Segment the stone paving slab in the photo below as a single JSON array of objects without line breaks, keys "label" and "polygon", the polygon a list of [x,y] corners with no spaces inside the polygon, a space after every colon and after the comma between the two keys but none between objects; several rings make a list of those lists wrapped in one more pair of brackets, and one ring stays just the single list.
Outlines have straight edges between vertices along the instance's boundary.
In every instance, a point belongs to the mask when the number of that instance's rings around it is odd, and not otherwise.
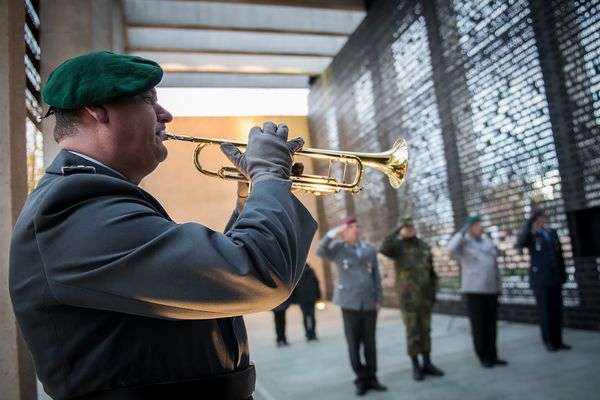
[{"label": "stone paving slab", "polygon": [[[428,400],[432,399],[455,400],[571,400],[600,398],[600,332],[567,329],[564,333],[565,341],[573,346],[573,350],[548,353],[542,345],[538,326],[500,321],[499,326],[498,348],[500,357],[509,361],[509,366],[483,370],[473,351],[469,322],[466,318],[434,314],[432,326],[432,361],[447,373],[443,378],[429,377],[419,383],[412,380],[410,360],[406,354],[405,330],[398,309],[382,309],[378,321],[377,339],[379,380],[389,388],[387,392],[368,392],[363,398],[371,400]],[[356,398],[352,382],[353,378],[342,328],[341,312],[336,306],[328,304],[325,310],[317,311],[317,331],[320,341],[305,342],[299,306],[292,306],[288,311],[287,335],[291,346],[276,348],[272,312],[246,316],[252,359],[256,365],[258,378],[255,400],[344,400]]]}]

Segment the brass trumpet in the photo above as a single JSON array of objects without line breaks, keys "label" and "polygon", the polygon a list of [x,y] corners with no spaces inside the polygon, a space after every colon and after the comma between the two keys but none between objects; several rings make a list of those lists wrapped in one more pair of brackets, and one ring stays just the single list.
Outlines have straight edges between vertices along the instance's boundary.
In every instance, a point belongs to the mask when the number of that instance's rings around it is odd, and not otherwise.
[{"label": "brass trumpet", "polygon": [[[291,176],[292,188],[302,190],[315,195],[334,193],[344,190],[356,193],[363,189],[360,185],[363,174],[364,167],[371,167],[384,173],[388,176],[390,184],[395,189],[399,188],[404,181],[408,165],[408,152],[407,145],[404,139],[397,139],[392,148],[388,151],[377,153],[371,153],[351,152],[304,148],[296,152],[295,156],[303,156],[315,159],[324,159],[329,161],[328,176],[296,173],[293,167]],[[194,163],[199,172],[207,176],[229,180],[247,181],[246,177],[233,166],[223,166],[216,171],[206,169],[201,165],[200,158],[201,151],[209,145],[219,145],[226,142],[231,143],[240,149],[245,148],[247,143],[227,140],[176,135],[162,130],[161,137],[165,140],[174,140],[198,143],[194,153]],[[334,162],[339,162],[344,165],[341,181],[332,177],[332,167]],[[357,167],[352,182],[346,182],[347,167],[350,163]]]}]

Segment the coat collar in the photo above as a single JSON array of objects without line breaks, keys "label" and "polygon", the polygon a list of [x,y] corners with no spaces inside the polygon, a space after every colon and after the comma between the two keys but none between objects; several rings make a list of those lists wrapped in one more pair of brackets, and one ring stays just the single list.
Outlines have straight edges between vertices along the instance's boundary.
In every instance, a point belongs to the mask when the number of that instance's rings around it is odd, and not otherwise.
[{"label": "coat collar", "polygon": [[[46,170],[46,174],[65,175],[63,167],[76,167],[80,166],[85,167],[93,167],[96,172],[86,171],[88,173],[93,173],[110,176],[116,178],[134,185],[122,175],[98,163],[79,156],[70,152],[65,150],[61,150],[53,161]],[[160,213],[170,220],[172,220],[166,211],[158,201],[151,195],[137,185],[135,185],[143,195],[156,209]]]},{"label": "coat collar", "polygon": [[77,167],[75,166],[93,167],[96,173],[113,177],[123,180],[127,180],[124,176],[100,164],[79,156],[70,152],[65,150],[61,150],[53,161],[46,170],[46,173],[53,174],[64,175],[63,171],[63,167]]}]

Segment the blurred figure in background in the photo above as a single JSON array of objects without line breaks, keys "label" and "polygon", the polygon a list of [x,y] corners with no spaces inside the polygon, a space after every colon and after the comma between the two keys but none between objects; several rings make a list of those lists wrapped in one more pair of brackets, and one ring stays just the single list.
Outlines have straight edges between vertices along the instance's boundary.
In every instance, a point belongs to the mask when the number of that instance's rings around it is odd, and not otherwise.
[{"label": "blurred figure in background", "polygon": [[307,341],[317,340],[316,331],[315,306],[316,301],[321,298],[321,294],[318,279],[315,272],[308,263],[306,265],[304,271],[292,295],[293,301],[298,303],[302,311],[303,317],[303,323]]},{"label": "blurred figure in background", "polygon": [[533,211],[531,216],[525,225],[515,245],[519,249],[527,248],[529,252],[531,263],[529,271],[529,278],[530,286],[535,295],[538,315],[543,342],[548,351],[553,352],[560,349],[568,350],[572,347],[562,342],[562,298],[561,287],[566,281],[565,263],[560,242],[556,230],[545,228],[546,218],[543,210],[539,209]]},{"label": "blurred figure in background", "polygon": [[[424,241],[417,238],[416,230],[411,218],[405,218],[400,226],[386,237],[379,251],[384,255],[394,260],[396,280],[396,289],[398,294],[402,316],[406,329],[408,355],[411,357],[413,368],[413,378],[418,381],[422,380],[425,374],[436,376],[442,376],[443,372],[434,366],[430,360],[431,342],[430,338],[432,309],[435,302],[437,276],[434,270],[431,249]],[[421,354],[423,361],[421,366],[417,355]]]},{"label": "blurred figure in background", "polygon": [[454,234],[447,245],[450,252],[459,262],[461,267],[461,289],[465,294],[475,350],[483,368],[491,368],[495,365],[507,365],[506,361],[498,358],[496,345],[497,331],[498,296],[501,290],[501,277],[497,262],[497,249],[491,240],[483,235],[483,228],[479,216],[467,217],[461,230]]},{"label": "blurred figure in background", "polygon": [[273,309],[275,329],[276,335],[276,343],[278,347],[289,346],[286,335],[286,312],[290,304],[290,297],[282,303]]},{"label": "blurred figure in background", "polygon": [[[322,238],[317,247],[317,255],[333,262],[336,267],[336,281],[333,302],[341,307],[345,333],[352,367],[356,375],[355,383],[357,395],[362,396],[370,389],[381,391],[388,389],[378,382],[376,375],[377,366],[376,357],[376,325],[377,313],[380,308],[382,300],[382,291],[381,280],[378,265],[376,248],[372,245],[359,240],[360,233],[356,218],[349,217],[342,221],[341,225],[331,230]],[[364,354],[364,363],[361,359],[360,350],[362,346]],[[333,240],[340,234],[343,240]]]}]

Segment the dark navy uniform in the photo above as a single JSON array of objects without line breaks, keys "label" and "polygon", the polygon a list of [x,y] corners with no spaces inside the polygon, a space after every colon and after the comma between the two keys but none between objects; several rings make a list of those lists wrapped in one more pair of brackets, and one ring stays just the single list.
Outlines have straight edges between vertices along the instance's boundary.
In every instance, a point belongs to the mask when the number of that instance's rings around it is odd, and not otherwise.
[{"label": "dark navy uniform", "polygon": [[532,229],[531,225],[527,224],[522,231],[517,242],[517,248],[528,248],[530,257],[529,282],[535,296],[542,338],[547,347],[551,349],[563,346],[562,337],[562,315],[563,309],[561,287],[566,281],[565,263],[559,239],[555,230],[542,229],[538,230]]}]

